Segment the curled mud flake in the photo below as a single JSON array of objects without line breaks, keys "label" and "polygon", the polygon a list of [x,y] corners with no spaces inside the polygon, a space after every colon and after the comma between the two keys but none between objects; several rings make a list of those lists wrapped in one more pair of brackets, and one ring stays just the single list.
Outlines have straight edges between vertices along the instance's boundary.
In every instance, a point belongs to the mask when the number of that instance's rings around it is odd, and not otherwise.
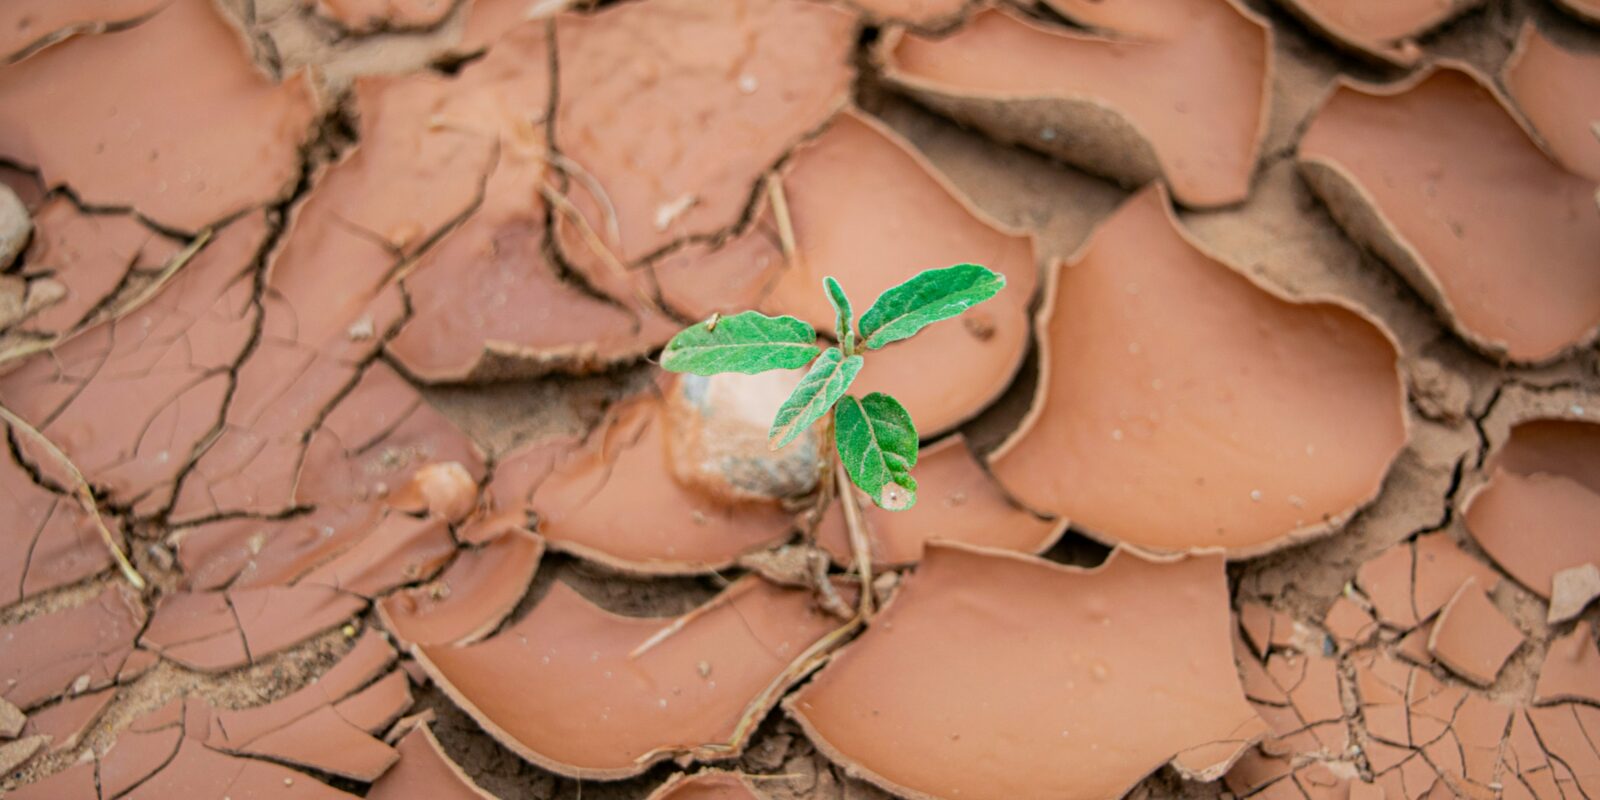
[{"label": "curled mud flake", "polygon": [[0,605],[8,605],[34,595],[87,578],[111,566],[112,561],[91,516],[74,496],[56,494],[42,487],[9,455],[0,458],[0,517],[8,521],[0,531]]},{"label": "curled mud flake", "polygon": [[764,796],[756,791],[747,777],[739,773],[710,770],[691,775],[681,773],[669,779],[648,796],[647,800],[764,800]]},{"label": "curled mud flake", "polygon": [[1552,625],[1562,623],[1580,614],[1588,604],[1600,596],[1600,567],[1593,563],[1561,570],[1553,575],[1552,586],[1547,622]]},{"label": "curled mud flake", "polygon": [[300,176],[300,148],[310,134],[315,106],[303,74],[276,85],[255,68],[236,33],[207,0],[174,0],[144,23],[116,35],[78,38],[47,50],[0,73],[0,155],[38,167],[48,185],[70,185],[86,203],[100,207],[130,207],[164,225],[192,231],[286,195]]},{"label": "curled mud flake", "polygon": [[27,252],[22,275],[35,280],[48,278],[66,289],[51,305],[32,310],[23,329],[30,333],[60,335],[72,332],[81,324],[87,322],[89,314],[102,306],[134,273],[154,273],[179,252],[179,245],[157,234],[130,214],[102,214],[82,212],[68,197],[56,196],[47,201],[34,215],[35,233]]},{"label": "curled mud flake", "polygon": [[[720,244],[692,243],[668,253],[650,266],[664,305],[684,318],[702,320],[717,312],[727,316],[758,306],[786,264],[783,236],[773,218],[770,202],[764,199],[757,202],[756,216],[749,229]],[[783,186],[776,177],[770,177],[768,186]]]},{"label": "curled mud flake", "polygon": [[431,578],[454,555],[456,548],[447,520],[435,518],[418,519],[405,515],[389,515],[373,530],[348,550],[296,581],[298,586],[322,586],[370,598],[374,598],[399,586]]},{"label": "curled mud flake", "polygon": [[1600,24],[1600,0],[1555,0],[1556,4],[1566,9],[1572,13],[1592,23]]},{"label": "curled mud flake", "polygon": [[[1066,517],[1097,537],[1159,553],[1224,549],[1231,558],[1254,555],[1333,530],[1378,495],[1384,476],[1406,442],[1404,395],[1394,343],[1364,315],[1334,302],[1292,302],[1279,298],[1196,248],[1177,227],[1163,193],[1153,187],[1133,197],[1099,229],[1072,263],[1056,266],[1050,297],[1039,318],[1041,374],[1033,408],[1016,433],[990,457],[995,476],[1028,506]],[[1151,503],[1140,500],[1158,494],[1174,502]]]},{"label": "curled mud flake", "polygon": [[396,752],[371,735],[391,723],[412,704],[405,674],[395,671],[358,692],[394,662],[395,654],[378,633],[369,630],[350,653],[312,684],[284,698],[262,706],[238,710],[216,710],[204,740],[209,747],[226,752],[261,756],[361,781],[372,781],[398,759]]},{"label": "curled mud flake", "polygon": [[120,30],[141,23],[171,0],[13,0],[0,9],[0,63],[14,63],[50,46],[76,36]]},{"label": "curled mud flake", "polygon": [[[563,13],[555,19],[561,101],[555,122],[556,148],[591,174],[606,199],[580,181],[572,198],[588,227],[602,235],[616,258],[627,265],[684,237],[714,235],[736,224],[762,174],[804,136],[816,129],[848,100],[853,76],[854,16],[836,7],[790,0],[751,0],[707,5],[687,0],[610,7],[591,14]],[[564,217],[557,230],[562,249],[576,263],[594,265],[575,225]],[[693,198],[680,213],[665,214],[686,196]]]},{"label": "curled mud flake", "polygon": [[1543,35],[1531,20],[1525,23],[1514,52],[1507,62],[1502,75],[1503,83],[1515,104],[1559,160],[1573,172],[1600,182],[1600,137],[1596,136],[1592,126],[1600,117],[1600,93],[1594,89],[1600,82],[1600,55],[1564,49]]},{"label": "curled mud flake", "polygon": [[141,645],[160,653],[162,657],[200,671],[219,672],[250,664],[335,626],[360,611],[364,604],[361,598],[321,586],[271,587],[219,592],[188,592],[166,596],[157,606],[150,624],[139,640]]},{"label": "curled mud flake", "polygon": [[130,591],[119,584],[110,586],[84,605],[34,617],[18,624],[0,628],[0,696],[18,708],[29,709],[46,700],[68,692],[79,694],[112,685],[121,665],[134,647],[134,640],[145,621],[144,609]]},{"label": "curled mud flake", "polygon": [[422,29],[434,27],[442,22],[456,6],[456,0],[314,0],[314,10],[321,16],[333,21],[346,30],[358,34],[389,30]]},{"label": "curled mud flake", "polygon": [[[1043,519],[1021,508],[1009,499],[974,456],[959,432],[920,452],[917,466],[918,504],[905,512],[882,512],[862,495],[862,517],[874,564],[893,566],[916,563],[922,556],[924,544],[935,539],[1035,554],[1048,549],[1066,529],[1065,521]],[[836,503],[829,508],[816,532],[817,542],[840,564],[850,564],[852,555],[842,510]]]},{"label": "curled mud flake", "polygon": [[815,489],[821,468],[822,425],[811,426],[776,452],[768,447],[773,418],[803,377],[803,370],[773,370],[753,375],[729,373],[711,376],[684,374],[673,376],[666,388],[665,415],[670,469],[680,484],[727,503],[764,502],[802,497]]},{"label": "curled mud flake", "polygon": [[1506,443],[1490,459],[1485,467],[1490,480],[1467,498],[1463,515],[1470,535],[1499,566],[1527,588],[1543,597],[1550,597],[1555,576],[1565,570],[1589,564],[1600,564],[1600,539],[1592,534],[1600,520],[1600,449],[1600,425],[1578,421],[1536,420],[1514,426]]},{"label": "curled mud flake", "polygon": [[399,741],[396,748],[400,756],[399,761],[373,784],[366,796],[369,800],[411,800],[415,798],[428,798],[432,800],[497,800],[494,796],[477,786],[463,770],[444,753],[428,725],[422,724],[416,726]]},{"label": "curled mud flake", "polygon": [[1476,580],[1469,578],[1443,608],[1429,638],[1428,649],[1436,659],[1457,675],[1479,686],[1488,686],[1494,682],[1505,662],[1523,642],[1523,633],[1495,607]]},{"label": "curled mud flake", "polygon": [[[1600,328],[1600,271],[1593,269],[1593,253],[1600,251],[1600,212],[1594,204],[1594,181],[1568,171],[1546,155],[1483,78],[1466,68],[1445,64],[1397,87],[1362,87],[1345,81],[1323,102],[1298,146],[1300,169],[1335,217],[1354,238],[1375,250],[1437,308],[1459,335],[1487,354],[1517,362],[1544,362],[1593,339]],[[1529,264],[1528,269],[1506,269],[1507,264]]]},{"label": "curled mud flake", "polygon": [[1586,621],[1580,621],[1572,632],[1553,641],[1541,668],[1534,701],[1541,704],[1569,701],[1586,702],[1600,704],[1600,650],[1597,646],[1592,626]]},{"label": "curled mud flake", "polygon": [[[559,581],[526,617],[492,638],[467,646],[416,647],[419,662],[450,698],[502,744],[541,767],[572,777],[609,779],[637,775],[664,758],[709,759],[737,756],[754,726],[784,690],[814,665],[837,634],[838,621],[814,607],[808,592],[782,589],[755,577],[746,577],[703,606],[679,618],[631,618],[608,614]],[[710,664],[709,677],[701,675],[699,663]]]},{"label": "curled mud flake", "polygon": [[1058,2],[1064,15],[1109,32],[1110,36],[1042,25],[1000,8],[981,11],[954,34],[940,38],[891,31],[881,45],[887,78],[931,106],[999,137],[1046,153],[1133,186],[1165,177],[1179,203],[1208,208],[1245,199],[1266,126],[1272,65],[1270,33],[1264,21],[1230,0],[1166,0],[1143,5]]},{"label": "curled mud flake", "polygon": [[[933,325],[912,340],[896,343],[868,359],[851,391],[861,395],[877,390],[892,391],[916,420],[919,433],[926,437],[949,430],[991,404],[1011,381],[1027,348],[1027,315],[1037,279],[1034,242],[1030,236],[1003,226],[973,206],[900,136],[861,112],[848,111],[816,139],[796,152],[782,177],[782,191],[792,224],[795,247],[794,262],[782,269],[761,307],[769,313],[793,314],[821,330],[833,327],[834,311],[818,288],[824,276],[835,276],[850,295],[863,304],[932,265],[978,262],[1007,277],[1007,286],[999,296],[969,312],[969,318],[984,320],[984,336],[957,322]],[[952,380],[933,382],[923,379],[933,364],[960,370]]]},{"label": "curled mud flake", "polygon": [[23,732],[23,736],[40,735],[48,737],[49,744],[48,752],[55,753],[62,752],[76,748],[89,728],[98,721],[116,694],[115,688],[108,688],[65,699],[53,706],[35,711],[28,719],[28,725]]},{"label": "curled mud flake", "polygon": [[1328,38],[1354,52],[1398,66],[1409,66],[1421,60],[1423,52],[1416,39],[1452,19],[1482,4],[1482,0],[1338,0],[1279,0],[1279,4]]},{"label": "curled mud flake", "polygon": [[[148,301],[123,316],[100,323],[0,377],[0,402],[34,425],[61,449],[110,503],[131,506],[136,513],[151,514],[169,505],[179,476],[217,424],[231,383],[229,371],[248,345],[255,321],[250,267],[268,231],[264,215],[252,214],[230,225],[204,247]],[[134,258],[125,253],[116,259],[124,270]],[[83,217],[104,226],[106,217]],[[45,324],[49,312],[35,320]]]},{"label": "curled mud flake", "polygon": [[542,538],[521,529],[510,529],[478,548],[462,551],[437,580],[419,587],[392,594],[377,602],[377,612],[383,624],[397,639],[410,645],[434,646],[476,641],[495,629],[515,608],[527,591],[545,547]]},{"label": "curled mud flake", "polygon": [[848,769],[899,795],[942,798],[1115,797],[1167,761],[1197,780],[1215,780],[1266,728],[1244,698],[1229,648],[1231,622],[1222,558],[1214,555],[1156,564],[1120,549],[1095,570],[1066,567],[1016,554],[930,542],[919,568],[864,634],[784,704],[822,751]]},{"label": "curled mud flake", "polygon": [[[739,555],[775,544],[794,530],[791,518],[776,501],[729,503],[678,482],[671,470],[664,402],[651,391],[617,405],[581,448],[570,453],[530,494],[521,510],[537,516],[537,530],[552,548],[571,552],[633,573],[678,574],[710,571],[730,566]],[[512,512],[518,506],[496,506]]]},{"label": "curled mud flake", "polygon": [[455,523],[465,519],[477,508],[478,494],[478,481],[467,468],[457,461],[428,463],[414,472],[412,478],[386,497],[389,506],[405,513],[434,516],[446,522]]}]

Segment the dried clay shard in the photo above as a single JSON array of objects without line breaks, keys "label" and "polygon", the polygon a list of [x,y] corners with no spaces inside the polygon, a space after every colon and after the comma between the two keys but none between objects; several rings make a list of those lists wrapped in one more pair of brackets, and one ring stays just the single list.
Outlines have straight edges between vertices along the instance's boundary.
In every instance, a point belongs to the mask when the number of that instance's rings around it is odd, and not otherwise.
[{"label": "dried clay shard", "polygon": [[416,726],[398,742],[399,761],[373,784],[366,796],[368,800],[412,800],[417,797],[432,800],[497,800],[494,796],[477,786],[461,768],[444,753],[428,725],[422,724]]},{"label": "dried clay shard", "polygon": [[[676,481],[670,468],[663,400],[649,391],[616,406],[582,446],[566,456],[552,472],[523,495],[509,497],[500,508],[524,510],[537,516],[539,532],[553,549],[568,551],[631,572],[673,574],[713,571],[731,565],[741,554],[773,544],[792,533],[793,522],[776,501],[728,503]],[[529,451],[534,459],[546,458],[540,445]],[[512,494],[491,486],[491,493]],[[518,461],[518,453],[505,460]]]},{"label": "dried clay shard", "polygon": [[50,707],[38,710],[29,716],[27,728],[23,731],[24,735],[40,735],[48,737],[49,745],[48,752],[62,752],[76,748],[89,728],[97,722],[115,696],[115,688],[109,688],[68,698]]},{"label": "dried clay shard", "polygon": [[108,587],[80,607],[39,615],[17,624],[0,628],[0,697],[25,710],[66,692],[80,693],[112,685],[118,671],[133,649],[134,641],[146,619],[144,608],[130,590],[119,584]]},{"label": "dried clay shard", "polygon": [[1395,344],[1366,315],[1334,302],[1291,302],[1277,296],[1196,248],[1179,228],[1160,189],[1150,188],[1132,198],[1100,227],[1072,262],[1059,266],[1039,321],[1041,375],[1032,410],[1016,433],[990,457],[996,477],[1029,507],[1058,514],[1098,537],[1156,553],[1224,549],[1231,558],[1249,556],[1328,532],[1376,497],[1388,468],[1407,440],[1403,392]]},{"label": "dried clay shard", "polygon": [[479,548],[463,550],[437,579],[420,587],[391,594],[379,601],[376,608],[383,625],[402,642],[421,645],[442,645],[475,641],[491,632],[511,613],[527,591],[544,550],[543,538],[521,529],[510,529]]},{"label": "dried clay shard", "polygon": [[39,168],[49,185],[69,185],[87,204],[103,207],[131,207],[161,224],[192,231],[286,195],[300,177],[300,146],[308,138],[315,109],[304,75],[274,85],[252,62],[240,37],[207,0],[174,0],[147,22],[116,35],[76,38],[7,68],[0,76],[0,155]]},{"label": "dried clay shard", "polygon": [[813,606],[809,592],[780,588],[757,577],[746,577],[703,606],[677,618],[624,618],[596,607],[559,581],[529,614],[494,637],[472,645],[415,648],[418,660],[449,697],[499,742],[540,767],[573,777],[608,779],[637,775],[665,757],[714,758],[736,756],[754,727],[787,687],[818,661],[836,637],[839,622]]},{"label": "dried clay shard", "polygon": [[850,5],[863,11],[869,19],[879,24],[898,22],[914,26],[939,27],[952,23],[967,10],[969,3],[964,0],[852,0]]},{"label": "dried clay shard", "polygon": [[276,761],[302,766],[368,783],[384,773],[400,756],[372,735],[386,727],[412,704],[406,675],[394,670],[375,682],[371,682],[394,661],[395,653],[376,632],[369,631],[343,659],[309,686],[272,703],[247,709],[215,711],[206,739],[208,747],[237,754],[262,756]]},{"label": "dried clay shard", "polygon": [[1441,611],[1428,641],[1428,649],[1439,661],[1456,674],[1477,685],[1486,686],[1493,683],[1505,662],[1523,641],[1523,633],[1496,608],[1475,579],[1468,579]]},{"label": "dried clay shard", "polygon": [[1555,573],[1552,582],[1552,589],[1547,617],[1547,622],[1552,625],[1562,623],[1575,617],[1600,595],[1600,567],[1593,563],[1567,568]]},{"label": "dried clay shard", "polygon": [[1418,536],[1413,543],[1400,543],[1365,563],[1358,570],[1355,582],[1370,601],[1378,619],[1388,626],[1401,630],[1410,630],[1429,619],[1453,597],[1465,581],[1475,578],[1480,588],[1491,591],[1499,579],[1492,568],[1461,550],[1445,531]]},{"label": "dried clay shard", "polygon": [[[977,262],[1005,276],[1008,284],[999,295],[955,319],[928,327],[911,340],[894,343],[870,357],[850,390],[860,396],[873,391],[890,391],[907,407],[924,438],[949,430],[991,404],[1010,383],[1027,349],[1027,312],[1037,280],[1033,237],[1003,226],[973,206],[900,136],[869,116],[853,111],[841,116],[815,140],[796,152],[781,181],[796,246],[795,262],[782,271],[761,306],[766,312],[798,315],[820,330],[832,330],[835,316],[820,287],[824,276],[834,276],[862,310],[885,291],[930,268]],[[926,378],[936,368],[945,374],[939,381]]]},{"label": "dried clay shard", "polygon": [[1556,0],[1557,4],[1574,14],[1592,23],[1600,24],[1600,0]]},{"label": "dried clay shard", "polygon": [[[670,0],[605,8],[591,14],[564,13],[555,20],[560,101],[555,122],[556,148],[590,175],[606,198],[601,201],[585,181],[574,181],[572,198],[586,223],[622,263],[630,264],[684,237],[714,235],[737,223],[761,174],[847,102],[854,73],[850,62],[856,39],[854,17],[840,8],[796,0],[771,0],[706,4],[690,0]],[[570,257],[588,264],[596,260],[575,225],[562,218],[562,250]]]},{"label": "dried clay shard", "polygon": [[[499,146],[479,204],[467,219],[423,256],[404,280],[414,315],[388,347],[408,372],[426,381],[456,381],[536,375],[554,370],[587,371],[639,356],[664,343],[679,326],[642,304],[633,292],[624,290],[613,297],[596,285],[582,286],[561,276],[559,267],[549,259],[546,203],[541,193],[561,185],[561,177],[550,168],[543,125],[533,125],[549,110],[549,62],[546,24],[526,22],[510,29],[482,60],[468,64],[433,105],[384,120],[386,125],[410,127],[421,141],[445,144],[453,132],[470,131]],[[453,150],[439,146],[428,153],[446,159]]]},{"label": "dried clay shard", "polygon": [[1571,632],[1552,641],[1540,671],[1534,701],[1541,704],[1557,702],[1574,701],[1600,704],[1600,653],[1591,624],[1587,621],[1580,621]]},{"label": "dried clay shard", "polygon": [[[1045,519],[1023,509],[1010,500],[973,455],[962,434],[954,434],[920,452],[915,473],[918,483],[919,503],[907,511],[889,512],[880,510],[858,492],[858,504],[874,564],[903,565],[919,561],[927,541],[952,541],[992,548],[1039,554],[1050,547],[1066,529],[1066,521]],[[840,564],[851,563],[852,553],[842,508],[836,503],[831,505],[816,532],[817,542]]]},{"label": "dried clay shard", "polygon": [[1484,0],[1278,0],[1291,12],[1328,38],[1351,50],[1394,65],[1405,66],[1415,64],[1424,54],[1416,39],[1457,16],[1481,4]]},{"label": "dried clay shard", "polygon": [[369,33],[381,31],[430,28],[442,22],[456,6],[458,0],[314,0],[314,8],[319,15],[333,21],[346,30],[355,33]]},{"label": "dried clay shard", "polygon": [[[125,315],[97,325],[0,377],[0,401],[49,437],[109,502],[132,507],[137,514],[153,514],[169,505],[178,478],[216,426],[232,383],[229,372],[252,340],[255,319],[251,266],[268,233],[265,215],[250,214],[226,227],[146,302]],[[120,282],[130,264],[144,259],[122,253],[112,282]],[[69,298],[83,286],[69,281]]]},{"label": "dried clay shard", "polygon": [[650,794],[647,800],[764,800],[764,796],[756,791],[747,777],[743,774],[711,770],[692,775],[680,774],[671,778]]},{"label": "dried clay shard", "polygon": [[1101,568],[1068,568],[1024,555],[931,543],[918,569],[865,633],[784,704],[821,750],[848,770],[902,796],[952,798],[1098,798],[1119,796],[1165,762],[1198,781],[1216,779],[1265,729],[1244,698],[1231,654],[1229,613],[1223,558],[1212,555],[1158,564],[1118,549]]},{"label": "dried clay shard", "polygon": [[212,672],[223,671],[246,665],[305,640],[350,618],[366,604],[361,598],[321,586],[271,587],[217,592],[192,592],[169,595],[159,602],[150,623],[141,635],[139,644],[191,669]]},{"label": "dried clay shard", "polygon": [[953,34],[940,38],[891,31],[881,45],[887,78],[927,104],[1005,140],[1033,148],[1132,186],[1165,177],[1179,203],[1208,208],[1245,199],[1266,126],[1271,75],[1271,36],[1265,21],[1230,0],[1164,0],[1158,3],[1093,5],[1076,0],[1054,4],[1064,15],[1107,32],[1103,34],[1046,26],[1004,9],[984,9]]},{"label": "dried clay shard", "polygon": [[1343,81],[1318,110],[1298,147],[1301,171],[1341,225],[1357,240],[1377,251],[1423,295],[1464,339],[1488,354],[1518,362],[1543,362],[1594,339],[1600,328],[1600,271],[1594,268],[1594,253],[1600,252],[1600,210],[1594,202],[1594,181],[1566,170],[1546,154],[1481,77],[1464,67],[1445,65],[1395,87],[1366,87]]},{"label": "dried clay shard", "polygon": [[1546,419],[1524,422],[1514,427],[1506,443],[1485,464],[1491,479],[1467,499],[1464,514],[1467,530],[1492,560],[1525,587],[1549,599],[1556,574],[1586,564],[1600,564],[1600,538],[1593,534],[1600,521],[1600,426],[1589,422]]},{"label": "dried clay shard", "polygon": [[171,0],[12,0],[0,8],[0,63],[9,63],[21,60],[47,47],[75,36],[120,30],[141,23]]},{"label": "dried clay shard", "polygon": [[1571,171],[1600,182],[1600,140],[1593,128],[1600,115],[1600,54],[1570,50],[1561,47],[1542,34],[1531,20],[1524,24],[1515,50],[1502,71],[1502,81],[1515,104],[1558,159]]}]

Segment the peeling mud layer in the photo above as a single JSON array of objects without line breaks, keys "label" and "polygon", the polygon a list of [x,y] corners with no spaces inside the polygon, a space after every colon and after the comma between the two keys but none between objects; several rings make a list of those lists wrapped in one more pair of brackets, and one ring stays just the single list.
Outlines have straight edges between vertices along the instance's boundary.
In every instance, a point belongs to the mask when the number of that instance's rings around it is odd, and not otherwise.
[{"label": "peeling mud layer", "polygon": [[[1600,3],[1577,0],[10,0],[0,3],[0,536],[0,797],[17,800],[269,798],[699,800],[1070,798],[1512,799],[1600,798]],[[833,329],[820,280],[834,275],[859,305],[923,269],[982,263],[1008,279],[999,297],[869,356],[856,388],[901,397],[923,436],[914,509],[850,514],[830,493],[820,432],[769,452],[766,427],[799,375],[671,377],[653,359],[683,324],[752,308]]]}]

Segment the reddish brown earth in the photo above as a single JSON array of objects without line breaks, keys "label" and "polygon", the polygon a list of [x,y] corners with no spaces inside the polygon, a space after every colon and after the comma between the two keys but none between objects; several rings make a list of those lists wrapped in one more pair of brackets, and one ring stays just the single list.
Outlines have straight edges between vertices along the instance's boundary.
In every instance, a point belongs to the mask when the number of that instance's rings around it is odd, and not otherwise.
[{"label": "reddish brown earth", "polygon": [[[815,798],[1571,798],[1600,796],[1600,200],[1600,7],[1590,0],[1048,0],[1038,4],[901,0],[14,0],[0,8],[0,512],[0,790],[5,798],[562,798],[716,800]],[[859,388],[901,395],[924,436],[915,509],[862,514],[879,611],[862,621],[846,514],[815,506],[817,437],[767,453],[764,427],[795,375],[703,382],[663,375],[650,358],[679,326],[754,307],[832,328],[820,278],[836,275],[861,309],[919,269],[982,262],[1009,279],[1002,296],[870,358]],[[145,587],[128,580],[107,544],[124,549]]]}]

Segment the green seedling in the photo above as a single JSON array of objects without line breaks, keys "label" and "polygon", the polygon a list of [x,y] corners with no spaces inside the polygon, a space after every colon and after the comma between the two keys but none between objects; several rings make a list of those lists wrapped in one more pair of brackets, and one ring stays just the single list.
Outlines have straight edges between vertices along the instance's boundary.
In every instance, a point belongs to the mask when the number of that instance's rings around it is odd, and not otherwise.
[{"label": "green seedling", "polygon": [[[824,503],[834,462],[879,507],[893,512],[911,508],[916,502],[917,483],[911,472],[917,463],[919,440],[911,415],[895,397],[877,391],[860,398],[847,392],[872,352],[911,337],[930,324],[949,319],[996,295],[1005,285],[1005,277],[977,264],[961,264],[947,268],[927,270],[884,292],[858,320],[854,318],[851,303],[837,280],[829,276],[822,281],[835,314],[834,346],[821,347],[813,326],[792,316],[771,317],[752,311],[724,317],[717,314],[678,333],[663,349],[661,364],[669,371],[708,375],[723,373],[753,374],[778,369],[810,368],[776,414],[769,432],[769,447],[779,450],[817,422],[824,422]],[[859,510],[849,492],[840,492],[864,582],[870,581],[870,568],[859,539]]]}]

